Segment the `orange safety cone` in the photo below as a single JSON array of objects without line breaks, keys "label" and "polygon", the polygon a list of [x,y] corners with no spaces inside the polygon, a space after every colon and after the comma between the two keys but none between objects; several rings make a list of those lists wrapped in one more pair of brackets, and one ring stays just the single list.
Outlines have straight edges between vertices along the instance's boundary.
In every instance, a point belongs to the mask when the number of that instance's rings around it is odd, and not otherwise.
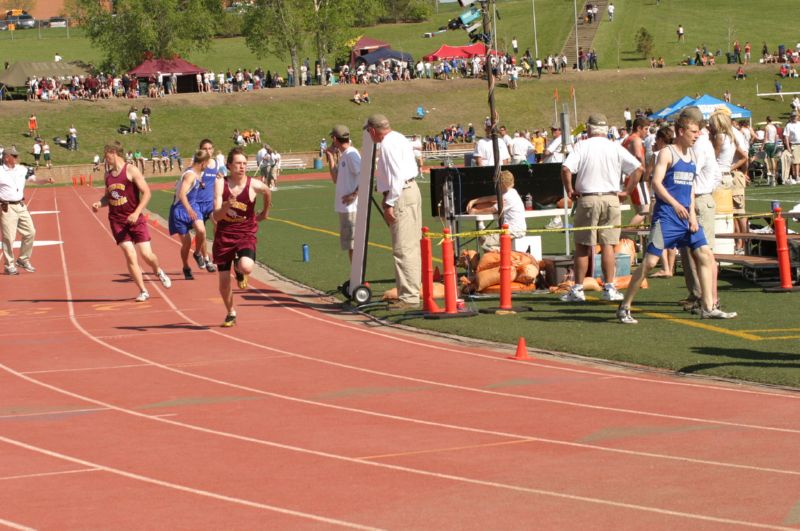
[{"label": "orange safety cone", "polygon": [[507,358],[520,361],[526,361],[531,359],[527,351],[526,343],[524,337],[520,336],[518,342],[516,352],[514,356],[510,356]]},{"label": "orange safety cone", "polygon": [[80,178],[80,184],[81,186],[85,186],[85,177],[84,175],[80,175],[79,180]]}]

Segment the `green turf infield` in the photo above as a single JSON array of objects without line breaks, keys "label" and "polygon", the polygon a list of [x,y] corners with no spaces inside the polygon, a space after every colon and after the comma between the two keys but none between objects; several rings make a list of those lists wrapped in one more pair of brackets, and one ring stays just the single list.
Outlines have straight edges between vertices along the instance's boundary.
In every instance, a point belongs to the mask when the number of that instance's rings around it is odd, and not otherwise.
[{"label": "green turf infield", "polygon": [[[724,309],[739,311],[740,317],[730,321],[702,321],[682,310],[675,302],[685,296],[682,276],[649,280],[649,289],[640,291],[635,306],[635,315],[641,322],[635,326],[621,325],[614,318],[615,305],[597,299],[583,305],[562,303],[550,294],[526,296],[514,300],[515,305],[529,306],[532,310],[512,316],[481,315],[466,319],[428,320],[378,309],[371,313],[388,321],[436,331],[515,344],[520,336],[525,337],[529,347],[578,354],[584,356],[662,368],[682,373],[731,378],[800,388],[800,327],[797,323],[798,294],[766,294],[757,286],[743,279],[736,270],[726,269],[720,277],[719,290]],[[327,180],[280,183],[280,189],[274,193],[270,219],[260,225],[258,259],[278,273],[323,291],[332,292],[350,276],[346,253],[338,248],[338,222],[333,210],[333,185]],[[380,217],[373,216],[366,276],[377,296],[394,285],[389,234]],[[780,199],[787,208],[800,201],[799,187],[749,188],[748,199],[749,212],[759,213],[767,211],[769,200]],[[546,254],[563,254],[564,240],[562,234],[545,234],[542,245]],[[157,191],[151,203],[151,208],[166,217],[172,191]],[[442,223],[430,216],[428,205],[428,185],[424,181],[421,185],[426,225],[439,231]],[[303,262],[301,247],[304,243],[310,246],[310,262]],[[542,228],[547,219],[529,221],[529,229]],[[478,308],[498,305],[496,301],[473,303]],[[797,223],[790,222],[790,228],[800,229]]]}]

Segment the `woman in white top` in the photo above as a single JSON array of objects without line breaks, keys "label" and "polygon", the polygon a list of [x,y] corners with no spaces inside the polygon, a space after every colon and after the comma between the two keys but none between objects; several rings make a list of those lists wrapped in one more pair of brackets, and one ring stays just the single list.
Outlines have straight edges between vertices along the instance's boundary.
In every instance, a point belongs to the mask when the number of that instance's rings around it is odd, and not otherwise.
[{"label": "woman in white top", "polygon": [[[741,173],[741,169],[748,159],[748,153],[735,142],[733,128],[730,117],[726,110],[716,110],[709,118],[709,127],[719,167],[722,174],[721,186],[733,189],[734,214],[745,214],[745,201],[744,188],[746,184],[746,177]],[[734,221],[734,229],[739,232],[748,232],[747,218],[738,216]],[[744,254],[744,240],[737,240],[735,254]],[[734,171],[738,172],[736,182],[733,175]]]}]

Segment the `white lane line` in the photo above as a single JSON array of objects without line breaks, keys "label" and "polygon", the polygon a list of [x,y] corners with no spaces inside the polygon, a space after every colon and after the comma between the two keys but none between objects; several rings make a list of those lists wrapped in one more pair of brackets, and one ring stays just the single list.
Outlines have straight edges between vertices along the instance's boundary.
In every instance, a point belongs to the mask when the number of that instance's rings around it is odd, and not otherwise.
[{"label": "white lane line", "polygon": [[32,413],[25,413],[6,415],[0,415],[0,419],[25,418],[41,416],[61,415],[78,414],[90,412],[105,411],[107,408],[86,408],[82,409],[58,410]]},{"label": "white lane line", "polygon": [[23,531],[36,531],[35,529],[12,521],[0,518],[0,526],[4,526],[13,529]]},{"label": "white lane line", "polygon": [[0,436],[0,441],[13,446],[98,470],[131,479],[167,488],[236,504],[280,513],[339,526],[357,529],[377,529],[345,521],[293,510],[220,494],[179,484],[169,482],[112,467],[105,466],[29,444],[2,436]]},{"label": "white lane line", "polygon": [[22,479],[37,478],[61,475],[80,473],[100,471],[102,469],[95,467],[86,468],[53,472],[38,473],[12,476],[0,477],[0,481],[15,480]]},{"label": "white lane line", "polygon": [[102,370],[110,370],[147,367],[152,366],[148,363],[141,363],[139,364],[133,364],[110,366],[104,366],[90,367],[66,369],[39,370],[37,371],[24,371],[23,374],[50,374],[57,373],[80,372]]}]

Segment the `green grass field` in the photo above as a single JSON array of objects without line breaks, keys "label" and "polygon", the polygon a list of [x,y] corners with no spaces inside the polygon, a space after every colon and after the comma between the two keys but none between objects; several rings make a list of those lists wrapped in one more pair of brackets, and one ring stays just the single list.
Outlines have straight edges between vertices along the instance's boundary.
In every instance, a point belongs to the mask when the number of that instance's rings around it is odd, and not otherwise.
[{"label": "green grass field", "polygon": [[[515,305],[531,306],[532,311],[510,316],[481,315],[467,319],[428,320],[377,310],[372,313],[391,321],[442,332],[512,344],[523,335],[529,347],[573,353],[590,357],[651,366],[689,374],[723,377],[796,387],[800,387],[800,332],[794,310],[797,306],[797,294],[764,294],[759,287],[743,279],[737,271],[726,269],[719,281],[720,296],[725,307],[739,312],[741,317],[732,321],[702,321],[684,311],[675,303],[686,295],[682,277],[649,280],[650,289],[640,291],[636,304],[638,326],[620,325],[614,318],[615,305],[597,300],[585,305],[562,304],[554,295],[534,295],[515,300]],[[333,187],[329,181],[283,182],[274,196],[270,219],[260,226],[258,258],[278,273],[323,291],[334,292],[349,276],[349,264],[346,254],[338,248],[338,223],[332,207]],[[376,296],[394,285],[389,234],[379,217],[373,217],[366,275]],[[780,199],[788,207],[800,201],[800,187],[750,188],[750,212],[764,212],[772,199]],[[564,243],[562,234],[548,234],[543,237],[544,253],[564,254]],[[152,208],[166,217],[172,192],[161,191],[154,194]],[[422,183],[425,223],[434,230],[441,230],[441,222],[430,215],[427,183]],[[311,262],[303,263],[301,247],[304,243],[310,246]],[[529,229],[542,228],[546,220],[530,220]],[[497,301],[481,301],[475,307],[496,306]],[[792,228],[800,229],[793,221]]]}]

